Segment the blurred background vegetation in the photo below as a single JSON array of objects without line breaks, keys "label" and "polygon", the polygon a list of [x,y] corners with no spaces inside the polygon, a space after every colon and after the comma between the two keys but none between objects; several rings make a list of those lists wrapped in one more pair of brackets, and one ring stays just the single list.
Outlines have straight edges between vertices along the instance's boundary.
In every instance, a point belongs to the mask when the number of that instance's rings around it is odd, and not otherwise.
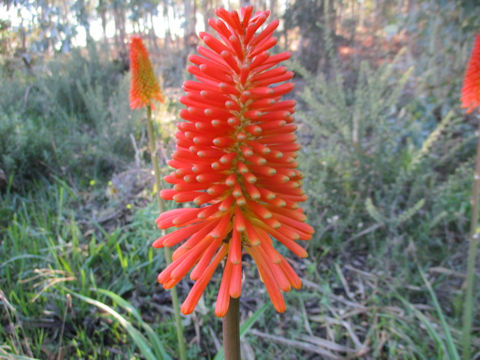
[{"label": "blurred background vegetation", "polygon": [[[159,234],[152,223],[156,215],[143,112],[129,110],[128,38],[133,32],[143,35],[168,100],[155,111],[163,170],[168,171],[165,161],[173,149],[175,124],[179,119],[181,84],[187,77],[186,60],[200,42],[197,33],[205,29],[218,6],[234,9],[249,2],[258,10],[269,9],[280,22],[276,51],[293,51],[289,66],[295,73],[296,90],[290,96],[297,101],[298,138],[302,146],[299,157],[308,199],[304,206],[316,234],[307,245],[308,259],[292,259],[292,265],[301,274],[305,288],[287,294],[287,314],[277,314],[270,305],[256,313],[268,299],[253,266],[246,262],[241,308],[244,321],[254,314],[256,322],[243,339],[242,349],[245,359],[401,359],[452,359],[451,345],[461,351],[459,343],[470,208],[476,117],[464,115],[459,103],[463,74],[476,33],[480,30],[480,4],[474,0],[254,0],[248,1],[190,0],[72,0],[6,1],[0,4],[0,358],[79,359],[118,359],[149,358],[131,328],[138,329],[159,358],[176,358],[176,342],[169,294],[156,284],[156,275],[165,265],[161,254],[149,246]],[[220,321],[213,315],[217,276],[194,314],[183,319],[191,359],[211,359],[219,349]],[[480,358],[480,321],[477,303],[473,342],[475,358]],[[178,287],[183,300],[191,284],[184,280]],[[149,326],[157,334],[156,342],[150,337]],[[440,305],[436,308],[431,285]]]}]

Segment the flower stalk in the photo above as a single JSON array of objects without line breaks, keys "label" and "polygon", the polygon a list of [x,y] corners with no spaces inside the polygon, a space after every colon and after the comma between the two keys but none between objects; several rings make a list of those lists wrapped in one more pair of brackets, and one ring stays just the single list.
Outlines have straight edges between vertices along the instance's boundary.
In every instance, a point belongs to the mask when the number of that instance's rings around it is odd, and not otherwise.
[{"label": "flower stalk", "polygon": [[[469,360],[471,357],[471,335],[474,312],[474,299],[475,265],[480,233],[477,228],[479,211],[480,171],[480,121],[477,120],[477,146],[472,196],[471,202],[472,204],[471,221],[469,242],[467,266],[467,274],[465,295],[463,319],[463,331],[462,335],[463,355],[463,360]],[[466,113],[470,113],[480,106],[480,35],[477,35],[470,59],[465,74],[461,97],[462,107],[466,109]]]},{"label": "flower stalk", "polygon": [[480,121],[478,121],[477,140],[477,147],[475,163],[475,169],[472,196],[472,208],[469,247],[468,252],[467,269],[466,290],[465,295],[463,325],[463,359],[466,360],[470,359],[471,353],[471,333],[473,318],[473,309],[474,303],[473,299],[475,276],[475,270],[476,256],[478,248],[479,237],[480,233],[477,228],[478,221],[479,207],[480,177]]},{"label": "flower stalk", "polygon": [[230,298],[230,304],[227,312],[223,320],[223,336],[224,354],[226,360],[241,360],[240,343],[240,303],[239,298]]},{"label": "flower stalk", "polygon": [[[152,110],[151,106],[147,104],[147,125],[150,149],[151,159],[154,168],[155,186],[155,191],[158,203],[158,208],[161,213],[165,210],[164,202],[160,195],[161,187],[161,181],[160,172],[158,164],[158,154],[156,146],[156,136],[153,123]],[[175,286],[171,290],[172,303],[174,310],[175,325],[178,344],[179,356],[181,360],[187,360],[185,340],[180,316],[180,309],[177,291]],[[169,248],[165,247],[164,250],[164,256],[168,266],[171,262],[171,252]]]}]

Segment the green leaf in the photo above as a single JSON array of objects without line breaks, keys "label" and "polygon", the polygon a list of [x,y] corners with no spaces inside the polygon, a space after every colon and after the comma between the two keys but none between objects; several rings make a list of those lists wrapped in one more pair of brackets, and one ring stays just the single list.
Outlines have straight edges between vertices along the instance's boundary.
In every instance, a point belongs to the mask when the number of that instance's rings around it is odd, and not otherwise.
[{"label": "green leaf", "polygon": [[423,206],[426,200],[422,199],[410,208],[406,210],[401,214],[397,217],[396,222],[395,220],[396,225],[399,225],[405,222],[415,215]]},{"label": "green leaf", "polygon": [[381,214],[375,206],[374,206],[371,198],[367,198],[365,201],[365,206],[367,211],[371,217],[379,223],[386,223],[387,221],[385,217]]}]

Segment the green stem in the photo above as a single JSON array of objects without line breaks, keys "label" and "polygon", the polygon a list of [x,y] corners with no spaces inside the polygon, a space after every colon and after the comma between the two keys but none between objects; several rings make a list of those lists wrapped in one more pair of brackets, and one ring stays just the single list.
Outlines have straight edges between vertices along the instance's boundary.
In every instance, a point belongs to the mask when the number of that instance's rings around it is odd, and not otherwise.
[{"label": "green stem", "polygon": [[241,360],[240,345],[240,316],[239,305],[240,303],[239,298],[230,298],[230,302],[228,310],[223,320],[223,336],[224,356],[226,360]]},{"label": "green stem", "polygon": [[[156,144],[156,138],[152,116],[152,110],[150,106],[147,106],[148,138],[149,136],[151,159],[154,169],[156,193],[160,212],[164,212],[165,208],[163,200],[160,195],[161,185],[160,171],[159,169]],[[180,314],[180,309],[176,287],[171,288],[172,303],[174,310],[174,314],[177,337],[179,354],[179,358],[182,360],[187,360],[186,351],[185,339],[184,337]],[[164,247],[164,256],[168,266],[171,262],[171,253],[169,247]]]},{"label": "green stem", "polygon": [[[475,264],[479,238],[479,233],[477,230],[477,224],[479,209],[478,199],[480,188],[480,139],[477,138],[477,150],[475,164],[474,183],[472,197],[472,208],[470,234],[467,268],[466,293],[465,296],[463,326],[463,360],[469,360],[471,355],[471,332],[473,317],[473,295],[475,275]],[[480,138],[480,122],[479,120],[477,136]]]}]

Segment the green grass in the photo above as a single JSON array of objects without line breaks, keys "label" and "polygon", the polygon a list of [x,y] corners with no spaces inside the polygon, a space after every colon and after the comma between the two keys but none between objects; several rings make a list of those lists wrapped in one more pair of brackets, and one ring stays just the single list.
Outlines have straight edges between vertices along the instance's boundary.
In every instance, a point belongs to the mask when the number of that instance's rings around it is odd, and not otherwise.
[{"label": "green grass", "polygon": [[[36,191],[22,197],[9,193],[2,197],[1,205],[10,218],[6,219],[2,228],[0,267],[0,304],[5,310],[0,331],[0,343],[4,344],[0,356],[26,356],[42,358],[49,353],[60,353],[65,359],[70,357],[100,359],[110,356],[118,358],[143,356],[148,359],[175,357],[176,341],[175,329],[172,316],[166,309],[171,306],[168,293],[161,291],[156,283],[156,275],[164,265],[162,255],[150,246],[153,239],[158,235],[154,227],[155,205],[135,209],[133,214],[128,211],[129,223],[117,228],[106,229],[89,217],[88,206],[83,198],[65,183],[59,180],[55,184],[39,183]],[[202,350],[200,346],[189,346],[189,358],[196,358]],[[261,313],[257,313],[247,324],[251,326]],[[211,298],[207,301],[212,301],[214,293],[210,291]]]},{"label": "green grass", "polygon": [[[128,223],[109,228],[96,223],[81,192],[77,192],[60,181],[52,185],[38,183],[35,191],[22,197],[13,193],[2,195],[2,208],[8,213],[1,230],[0,281],[2,314],[0,331],[1,357],[17,355],[41,359],[61,351],[63,358],[149,358],[164,353],[175,359],[176,340],[172,314],[167,310],[170,305],[167,294],[158,288],[154,278],[163,265],[162,254],[149,246],[157,234],[152,224],[155,214],[154,205],[124,211],[128,214]],[[269,303],[263,314],[255,311],[269,301],[252,265],[247,265],[242,308],[244,322],[253,314],[254,326],[244,337],[244,351],[252,351],[260,359],[279,357],[293,359],[313,353],[340,356],[351,354],[366,358],[400,359],[405,358],[444,359],[449,348],[445,344],[456,344],[460,333],[459,314],[451,311],[448,303],[459,289],[448,296],[440,292],[439,302],[431,306],[431,292],[417,271],[400,270],[395,277],[374,266],[379,263],[367,253],[352,254],[351,260],[343,259],[335,246],[318,262],[315,250],[306,261],[296,261],[294,265],[303,275],[304,289],[286,294],[288,306],[286,314],[277,314]],[[212,307],[216,294],[216,285],[207,287],[204,305],[200,304],[195,317],[184,317],[187,341],[194,341],[189,347],[189,358],[213,358],[217,352],[215,343],[220,340],[221,322],[214,317]],[[437,277],[436,286],[446,286],[452,277]],[[184,283],[179,289],[181,299],[186,295],[186,287]],[[473,342],[478,349],[478,336]]]},{"label": "green grass", "polygon": [[[125,350],[134,353],[135,347],[127,342],[123,330],[89,305],[75,297],[71,308],[67,308],[67,295],[74,292],[85,297],[93,297],[97,300],[106,301],[109,297],[96,292],[97,287],[108,289],[121,296],[154,287],[156,273],[163,263],[161,259],[150,246],[151,240],[155,236],[154,229],[144,216],[153,217],[152,209],[140,212],[129,225],[121,229],[106,229],[94,221],[86,209],[82,213],[83,199],[64,183],[38,186],[34,194],[25,196],[19,201],[17,195],[7,194],[2,200],[2,204],[10,213],[10,218],[2,231],[0,267],[0,283],[6,300],[12,307],[12,322],[26,335],[19,337],[32,343],[23,344],[2,328],[0,334],[1,342],[22,353],[22,349],[30,348],[33,355],[40,357],[46,351],[58,352],[60,345],[65,353],[77,356],[98,358],[109,352],[109,343],[126,342]],[[155,318],[163,325],[161,338],[168,337],[174,327],[164,326],[170,322],[168,314],[156,314]],[[67,322],[63,339],[58,336],[59,327],[63,322]],[[147,297],[141,301],[149,302]]]}]

